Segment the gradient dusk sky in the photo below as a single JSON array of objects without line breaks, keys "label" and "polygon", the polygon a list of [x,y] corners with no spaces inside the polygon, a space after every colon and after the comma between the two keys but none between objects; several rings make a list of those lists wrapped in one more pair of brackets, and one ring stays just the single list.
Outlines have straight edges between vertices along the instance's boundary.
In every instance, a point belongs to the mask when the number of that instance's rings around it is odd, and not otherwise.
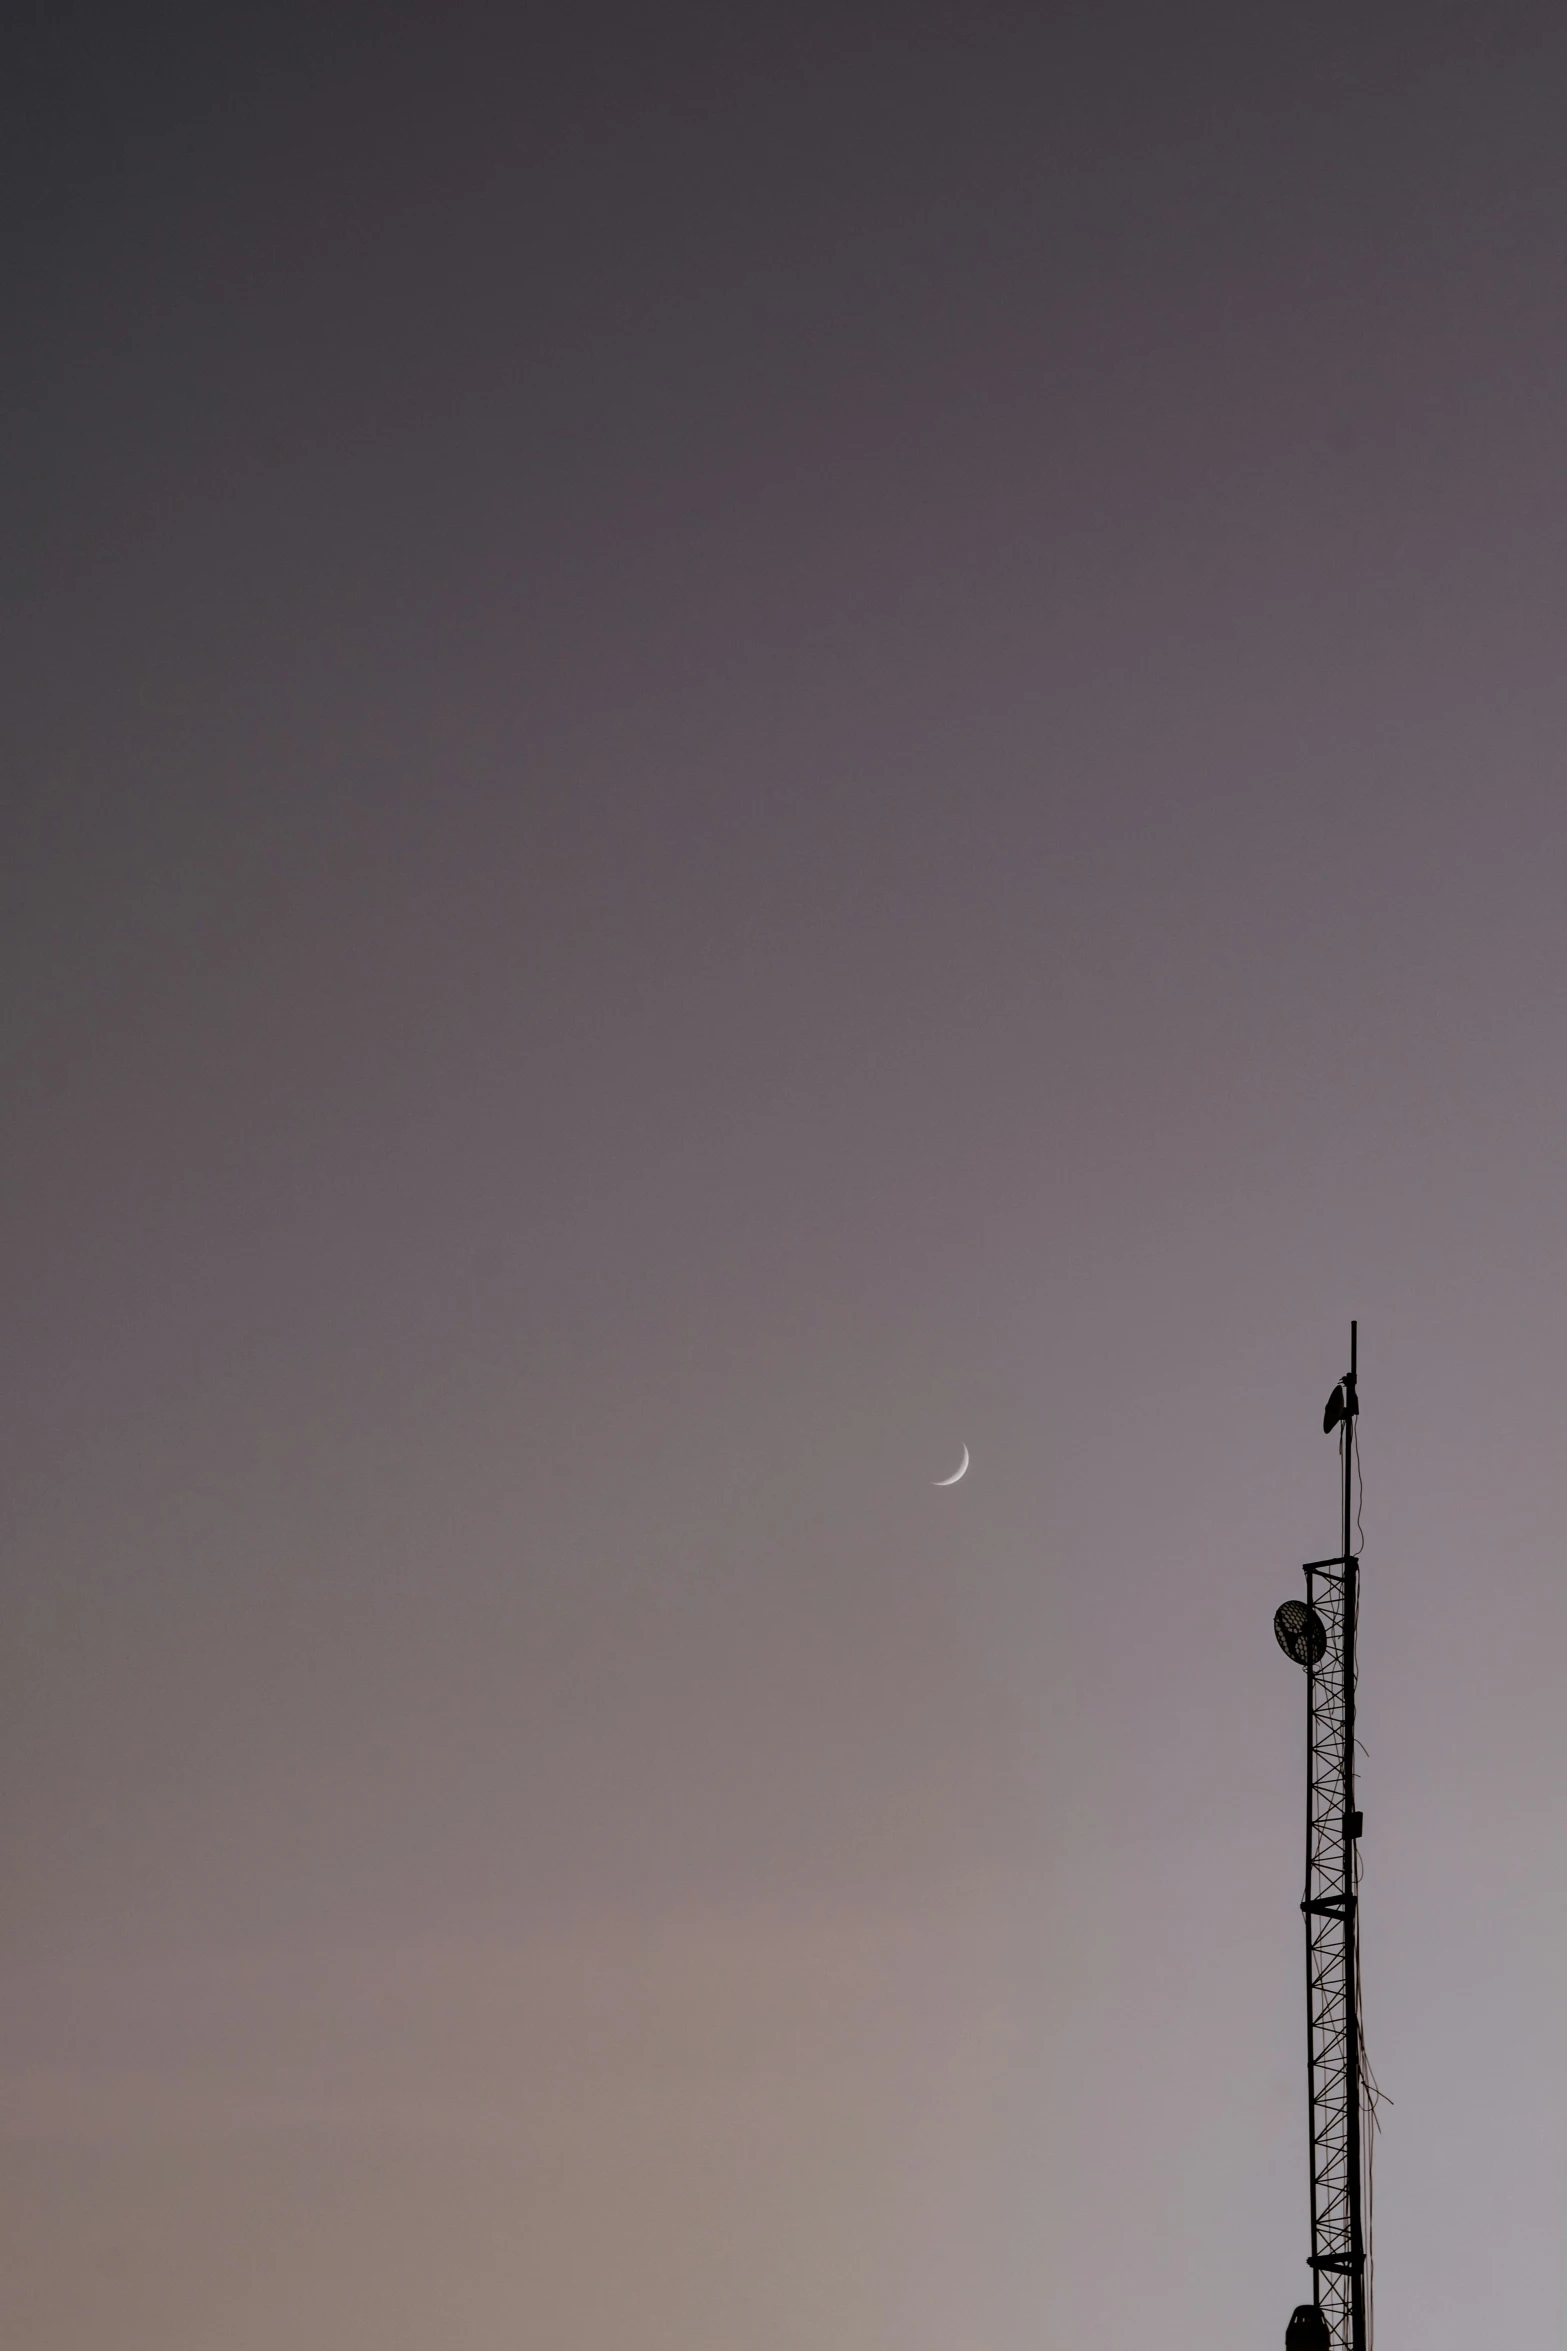
[{"label": "gradient dusk sky", "polygon": [[1377,2305],[1387,2351],[1558,2351],[1567,2335],[1563,1993],[1567,1913],[1567,11],[1541,8],[718,7],[97,9],[57,0],[13,18],[3,81],[5,1371],[0,1729],[0,2346],[29,2351],[1251,2351],[1309,2291],[1300,1894],[1304,1690],[1269,1621],[1337,1536],[1337,1454],[1319,1419],[1360,1317],[1366,1500],[1362,1694],[1367,2042],[1389,2104],[1376,2163]]}]

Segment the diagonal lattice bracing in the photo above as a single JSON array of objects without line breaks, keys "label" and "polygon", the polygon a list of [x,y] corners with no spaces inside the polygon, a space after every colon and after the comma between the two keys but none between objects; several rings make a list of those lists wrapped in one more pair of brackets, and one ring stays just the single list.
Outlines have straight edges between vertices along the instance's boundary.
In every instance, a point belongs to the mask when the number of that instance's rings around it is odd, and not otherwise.
[{"label": "diagonal lattice bracing", "polygon": [[1361,2351],[1364,2253],[1360,2212],[1360,2079],[1355,1971],[1355,1835],[1353,1747],[1354,1647],[1358,1561],[1345,1559],[1306,1569],[1308,1599],[1323,1627],[1326,1647],[1308,1667],[1308,1807],[1305,1891],[1313,2256],[1318,2299],[1335,2351]]},{"label": "diagonal lattice bracing", "polygon": [[1371,2351],[1370,2158],[1373,2087],[1366,2067],[1360,2017],[1358,1907],[1360,1814],[1356,1804],[1357,1619],[1359,1599],[1358,1510],[1352,1507],[1358,1466],[1358,1322],[1350,1321],[1350,1370],[1334,1387],[1322,1412],[1323,1433],[1338,1431],[1341,1545],[1336,1556],[1305,1562],[1306,1598],[1286,1600],[1274,1613],[1274,1634],[1281,1651],[1305,1671],[1307,1686],[1307,1797],[1304,1916],[1307,2003],[1312,2295],[1295,2306],[1286,2331],[1286,2351]]}]

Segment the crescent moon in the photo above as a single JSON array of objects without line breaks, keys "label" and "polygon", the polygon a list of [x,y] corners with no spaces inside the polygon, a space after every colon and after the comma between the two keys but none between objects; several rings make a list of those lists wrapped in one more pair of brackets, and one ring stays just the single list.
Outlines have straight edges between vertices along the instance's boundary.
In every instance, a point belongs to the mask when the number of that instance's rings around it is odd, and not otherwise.
[{"label": "crescent moon", "polygon": [[941,1480],[933,1481],[933,1485],[939,1489],[956,1485],[966,1474],[970,1465],[970,1456],[968,1447],[964,1442],[962,1461],[958,1469],[950,1476]]}]

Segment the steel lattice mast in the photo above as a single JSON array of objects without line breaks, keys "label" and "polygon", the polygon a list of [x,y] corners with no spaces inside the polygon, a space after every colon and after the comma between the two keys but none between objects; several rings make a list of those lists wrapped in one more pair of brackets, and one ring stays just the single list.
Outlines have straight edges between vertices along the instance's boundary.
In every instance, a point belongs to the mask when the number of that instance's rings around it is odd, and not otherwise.
[{"label": "steel lattice mast", "polygon": [[1281,1647],[1305,1668],[1307,1679],[1307,1799],[1305,1887],[1301,1907],[1305,1923],[1313,2299],[1297,2308],[1286,2334],[1287,2351],[1368,2351],[1368,2251],[1363,2210],[1365,2091],[1358,1972],[1358,1848],[1362,1817],[1355,1803],[1356,1645],[1360,1564],[1353,1547],[1351,1494],[1358,1420],[1358,1325],[1351,1323],[1350,1370],[1328,1401],[1323,1429],[1340,1431],[1342,1505],[1340,1554],[1305,1564],[1306,1600],[1285,1603],[1275,1614],[1275,1631]]}]

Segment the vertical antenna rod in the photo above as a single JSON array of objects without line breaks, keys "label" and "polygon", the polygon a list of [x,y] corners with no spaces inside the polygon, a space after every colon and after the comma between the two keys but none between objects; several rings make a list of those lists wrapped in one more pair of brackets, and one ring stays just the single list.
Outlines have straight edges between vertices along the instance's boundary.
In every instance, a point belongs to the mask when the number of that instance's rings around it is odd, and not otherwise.
[{"label": "vertical antenna rod", "polygon": [[1281,1648],[1305,1669],[1307,1680],[1307,1851],[1303,1910],[1306,1950],[1312,2302],[1297,2306],[1286,2334],[1286,2351],[1368,2351],[1367,2255],[1362,2205],[1364,2092],[1358,1975],[1356,1852],[1362,1817],[1355,1803],[1356,1651],[1359,1563],[1353,1548],[1352,1487],[1358,1411],[1358,1324],[1351,1322],[1350,1372],[1334,1389],[1323,1415],[1324,1432],[1341,1431],[1341,1550],[1335,1558],[1305,1563],[1306,1600],[1285,1602],[1275,1614],[1275,1634]]}]

